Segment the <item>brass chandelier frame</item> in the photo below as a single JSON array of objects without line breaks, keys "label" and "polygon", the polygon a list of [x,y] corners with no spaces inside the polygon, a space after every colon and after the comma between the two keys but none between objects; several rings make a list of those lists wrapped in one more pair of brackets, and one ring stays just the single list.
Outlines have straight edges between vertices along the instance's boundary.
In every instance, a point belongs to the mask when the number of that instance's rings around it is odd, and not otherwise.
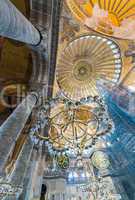
[{"label": "brass chandelier frame", "polygon": [[[38,112],[38,117],[36,125],[31,129],[30,133],[32,140],[36,143],[42,143],[44,142],[48,145],[51,152],[65,152],[69,150],[73,150],[74,151],[78,154],[82,154],[85,149],[87,149],[91,148],[95,144],[98,139],[98,137],[101,137],[109,133],[113,130],[114,126],[112,121],[109,117],[107,111],[104,101],[101,97],[97,96],[94,97],[90,96],[89,97],[80,99],[80,101],[74,102],[68,99],[63,96],[56,96],[56,97],[48,101],[46,101],[43,107],[41,107],[39,114]],[[84,105],[87,106],[92,104],[95,104],[95,108],[91,111],[90,111],[94,117],[92,121],[96,122],[96,126],[94,134],[90,135],[89,135],[88,131],[88,127],[91,120],[84,122],[78,119],[75,119],[75,114],[76,110],[78,110],[82,108],[80,107]],[[62,124],[63,123],[57,124],[56,121],[54,123],[54,119],[59,117],[61,114],[70,113],[71,111],[71,116],[67,119],[66,123]],[[49,111],[54,109],[59,104],[63,104],[63,108],[64,110],[51,117]],[[59,134],[54,137],[52,137],[50,129],[56,127],[54,126],[58,126],[57,129],[59,130]],[[82,125],[85,126],[85,129],[80,128],[83,133],[81,136],[78,136],[76,126],[80,125],[78,126]],[[67,130],[69,125],[72,127],[70,130],[72,137],[70,138],[69,139],[69,135],[64,136],[64,132]],[[43,129],[47,129],[48,127],[48,135],[44,137],[41,133]],[[64,143],[60,149],[59,145],[58,147],[54,146],[59,144],[64,139]],[[105,127],[101,129],[103,121],[105,123]]]}]

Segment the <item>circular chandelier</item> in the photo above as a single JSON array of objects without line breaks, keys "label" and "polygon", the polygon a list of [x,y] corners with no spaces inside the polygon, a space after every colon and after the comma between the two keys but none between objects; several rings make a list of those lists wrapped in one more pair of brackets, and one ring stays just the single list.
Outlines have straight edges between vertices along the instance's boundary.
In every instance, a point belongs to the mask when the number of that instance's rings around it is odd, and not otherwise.
[{"label": "circular chandelier", "polygon": [[99,122],[97,116],[93,113],[91,111],[89,107],[87,106],[81,106],[69,108],[65,108],[64,105],[62,106],[58,108],[57,106],[56,111],[52,110],[52,117],[50,117],[50,121],[49,122],[50,124],[49,137],[52,142],[55,149],[62,149],[66,146],[71,149],[75,149],[77,148],[81,149],[85,145],[86,147],[92,144],[92,140],[94,136],[95,137],[98,130],[99,124],[98,126]]},{"label": "circular chandelier", "polygon": [[62,53],[58,61],[56,75],[58,84],[61,90],[65,96],[71,99],[76,101],[84,97],[90,96],[94,96],[98,95],[97,84],[97,80],[106,82],[113,85],[117,83],[120,77],[122,65],[121,53],[118,45],[113,41],[104,37],[100,37],[95,35],[85,35],[87,36],[82,36],[76,39],[69,43]]},{"label": "circular chandelier", "polygon": [[66,0],[66,2],[70,10],[77,20],[78,20],[87,27],[93,30],[106,35],[118,38],[134,40],[135,38],[135,30],[134,32],[135,24],[135,2],[132,0],[99,0],[101,1],[95,0]]},{"label": "circular chandelier", "polygon": [[[41,109],[38,115],[38,120],[36,125],[31,130],[32,140],[36,141],[36,143],[45,141],[48,146],[48,148],[51,153],[56,152],[64,152],[68,155],[72,155],[72,151],[76,155],[80,154],[82,155],[85,149],[85,152],[95,144],[98,138],[112,132],[114,126],[112,120],[109,118],[106,107],[103,100],[98,96],[95,97],[89,96],[90,97],[84,98],[77,102],[73,102],[63,97],[57,97],[45,103]],[[45,130],[49,127],[48,135],[46,137],[41,135],[41,128]]]}]

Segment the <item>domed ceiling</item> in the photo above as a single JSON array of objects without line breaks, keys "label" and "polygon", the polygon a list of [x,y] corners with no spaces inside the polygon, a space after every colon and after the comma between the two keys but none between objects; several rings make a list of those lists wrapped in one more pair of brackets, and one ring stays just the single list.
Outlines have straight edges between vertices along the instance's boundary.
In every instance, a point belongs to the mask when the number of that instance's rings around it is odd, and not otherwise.
[{"label": "domed ceiling", "polygon": [[60,58],[58,61],[57,74],[57,78],[58,84],[61,89],[65,95],[72,99],[78,100],[81,98],[89,96],[89,95],[94,96],[98,95],[97,87],[96,84],[97,80],[102,81],[108,82],[112,85],[115,85],[119,80],[121,74],[122,66],[122,61],[120,49],[118,45],[113,41],[104,37],[93,35],[86,35],[78,38],[70,42],[67,46],[62,53]]},{"label": "domed ceiling", "polygon": [[66,2],[68,6],[72,13],[75,17],[78,20],[82,23],[89,28],[106,35],[116,37],[114,38],[129,39],[135,40],[135,35],[134,30],[135,24],[134,19],[135,21],[135,2],[132,0],[105,0],[107,1],[101,0],[66,0]]},{"label": "domed ceiling", "polygon": [[[101,4],[101,10],[103,10],[105,5],[104,6],[103,1],[71,1],[64,1],[64,5],[62,10],[62,14],[60,22],[60,30],[57,61],[56,78],[55,84],[54,96],[60,89],[66,97],[76,100],[84,96],[93,95],[97,95],[98,93],[96,85],[97,80],[109,81],[111,84],[119,84],[128,73],[133,65],[131,56],[126,56],[129,46],[132,42],[127,38],[121,39],[121,37],[111,37],[111,34],[106,34],[103,30],[102,32],[93,28],[89,28],[84,24],[82,20],[79,20],[79,11],[86,15],[93,10],[92,6],[96,5],[100,2]],[[109,20],[113,23],[113,27],[117,25],[114,15],[108,14]],[[121,7],[125,1],[111,1],[115,8],[121,3]],[[107,1],[106,10],[109,6],[109,1]],[[102,20],[102,15],[98,17]],[[78,11],[73,8],[77,7]],[[92,15],[89,13],[89,18]],[[106,18],[103,19],[106,23]],[[127,5],[127,8],[131,6]],[[91,66],[90,68],[87,66]],[[111,13],[111,11],[108,12]]]},{"label": "domed ceiling", "polygon": [[[98,30],[94,27],[92,28],[87,26],[83,21],[78,19],[81,15],[71,6],[74,2],[74,6],[78,7],[78,10],[86,15],[86,12],[91,12],[90,9],[94,10],[94,4],[102,3],[101,4],[100,8],[103,12],[104,6],[103,1],[67,1],[65,0],[63,4],[60,22],[59,39],[57,55],[57,61],[56,72],[53,97],[54,96],[62,94],[66,98],[74,102],[79,102],[81,98],[87,99],[88,96],[100,96],[100,92],[98,87],[98,83],[106,83],[112,88],[116,85],[122,84],[125,78],[130,72],[133,66],[132,56],[126,56],[132,43],[131,38],[120,37],[116,37],[113,34]],[[50,136],[55,139],[59,134],[57,128],[53,127],[50,131]],[[109,19],[110,19],[109,23],[113,23],[113,27],[121,24],[116,23],[116,19],[114,15],[108,14]],[[60,118],[54,118],[54,124],[57,124],[61,121],[65,119],[63,114],[63,110],[61,110]],[[64,138],[61,144],[58,139],[54,145],[56,147],[65,145],[65,140]],[[114,2],[116,1],[111,1],[116,8],[120,3],[122,7],[124,1]],[[133,78],[126,82],[126,88],[133,82]],[[67,129],[66,137],[71,135],[72,131]],[[56,109],[51,111],[55,113],[60,113],[58,106]],[[107,2],[106,10],[109,5],[109,1],[105,1]],[[102,14],[101,12],[99,18],[102,19]],[[104,22],[106,22],[108,18],[104,18]],[[104,28],[109,27],[106,23]],[[93,2],[93,7],[91,6],[91,2]],[[76,11],[76,15],[72,12]]]}]

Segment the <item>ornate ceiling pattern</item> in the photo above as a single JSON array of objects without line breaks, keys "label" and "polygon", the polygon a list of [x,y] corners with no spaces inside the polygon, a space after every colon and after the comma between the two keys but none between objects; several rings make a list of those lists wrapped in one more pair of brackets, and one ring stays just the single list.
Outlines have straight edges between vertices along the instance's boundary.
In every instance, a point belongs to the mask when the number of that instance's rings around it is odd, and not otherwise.
[{"label": "ornate ceiling pattern", "polygon": [[86,97],[90,95],[94,96],[98,95],[97,86],[97,80],[102,82],[106,82],[114,86],[119,80],[121,73],[122,65],[122,61],[120,49],[118,45],[112,40],[108,39],[104,37],[93,35],[87,35],[78,38],[70,42],[64,50],[61,55],[60,59],[58,60],[57,71],[57,77],[58,85],[65,95],[73,100],[77,100],[81,98]]},{"label": "ornate ceiling pattern", "polygon": [[91,160],[92,158],[92,162],[95,167],[100,170],[103,170],[109,168],[110,164],[111,164],[109,160],[109,158],[104,152],[100,151],[96,151],[95,153],[94,151],[94,155],[93,153]]},{"label": "ornate ceiling pattern", "polygon": [[105,35],[111,36],[116,38],[129,39],[133,40],[135,39],[135,35],[134,31],[135,23],[134,21],[135,17],[135,2],[132,0],[126,1],[128,0],[105,0],[107,1],[101,0],[67,0],[66,2],[68,6],[72,13],[76,18],[78,20],[82,23],[89,28],[94,30]]},{"label": "ornate ceiling pattern", "polygon": [[[0,81],[6,78],[7,92],[7,97],[16,91],[18,82],[25,83],[24,89],[27,90],[26,84],[28,84],[29,75],[31,74],[31,65],[33,65],[32,75],[30,81],[30,91],[34,90],[37,95],[32,97],[36,100],[39,92],[39,100],[43,102],[33,111],[34,115],[30,119],[34,119],[31,125],[28,136],[30,144],[25,143],[27,139],[25,134],[24,137],[18,137],[14,150],[10,155],[9,163],[7,163],[7,170],[11,171],[10,167],[17,169],[19,165],[25,172],[25,167],[20,163],[16,168],[22,149],[26,159],[25,146],[29,147],[28,151],[32,153],[32,149],[36,150],[36,154],[42,148],[42,157],[47,154],[45,175],[47,179],[59,177],[66,179],[67,183],[73,185],[78,185],[78,189],[88,193],[87,198],[90,199],[111,200],[112,190],[115,194],[115,187],[107,187],[108,182],[103,182],[104,178],[100,171],[109,170],[104,175],[109,176],[113,169],[110,158],[106,153],[109,149],[112,153],[115,149],[111,142],[116,140],[121,144],[121,137],[117,138],[116,134],[125,134],[131,130],[124,132],[124,128],[119,123],[116,116],[110,115],[109,102],[105,94],[109,95],[115,87],[119,89],[118,85],[125,87],[128,94],[129,84],[131,90],[134,77],[131,69],[133,65],[129,49],[135,38],[134,30],[135,24],[135,1],[127,0],[65,0],[62,7],[60,1],[39,1],[33,0],[28,14],[28,6],[23,1],[21,9],[30,16],[31,21],[35,24],[40,31],[43,37],[43,44],[38,48],[33,47],[31,52],[23,43],[16,43],[11,40],[1,39],[1,58]],[[10,187],[10,185],[3,183],[3,189],[0,193],[7,191],[13,193],[23,188]],[[126,163],[127,160],[121,156],[124,148],[120,146],[121,149],[117,151],[121,161],[127,169],[131,163]],[[16,85],[12,84],[14,74],[17,75],[14,77]],[[118,94],[119,90],[116,90],[116,100]],[[82,194],[78,199],[84,199]],[[42,94],[41,90],[45,90],[45,94]],[[118,111],[112,109],[113,114]],[[13,54],[15,54],[17,59],[14,59]],[[94,192],[99,195],[94,197]],[[121,102],[125,105],[126,100]],[[118,159],[119,166],[119,169],[121,164]],[[74,194],[70,197],[76,198]],[[1,74],[2,66],[4,70]],[[121,115],[121,112],[115,114]],[[104,83],[106,87],[102,87]],[[104,147],[106,151],[102,151]],[[129,142],[127,140],[127,147]],[[83,183],[82,187],[79,185]]]}]

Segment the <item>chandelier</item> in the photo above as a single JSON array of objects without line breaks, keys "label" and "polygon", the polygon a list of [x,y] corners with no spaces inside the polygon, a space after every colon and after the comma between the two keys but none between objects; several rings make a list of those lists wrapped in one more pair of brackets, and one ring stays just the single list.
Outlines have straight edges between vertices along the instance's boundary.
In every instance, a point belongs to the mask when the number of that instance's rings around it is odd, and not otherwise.
[{"label": "chandelier", "polygon": [[135,2],[132,0],[99,0],[101,1],[95,0],[66,0],[68,7],[77,20],[79,20],[82,24],[91,29],[100,33],[110,36],[123,39],[127,39],[134,40],[135,38],[135,30],[134,32],[135,24]]},{"label": "chandelier", "polygon": [[[40,142],[45,142],[48,147],[49,151],[53,154],[53,152],[65,152],[66,154],[71,156],[73,151],[74,156],[79,154],[83,155],[84,150],[89,152],[89,150],[95,144],[99,137],[101,137],[109,133],[110,134],[113,130],[114,126],[112,121],[109,117],[106,106],[105,105],[103,99],[98,96],[94,97],[90,96],[86,98],[84,98],[77,102],[73,102],[66,98],[61,96],[62,97],[57,97],[45,103],[45,105],[41,108],[39,113],[37,122],[30,132],[33,141],[37,143]],[[41,135],[42,129],[46,130],[49,127],[48,135],[46,137]]]},{"label": "chandelier", "polygon": [[64,108],[63,106],[59,108],[61,109],[56,108],[56,112],[55,113],[53,109],[53,115],[51,119],[50,120],[50,126],[49,137],[52,142],[54,147],[57,149],[62,149],[66,146],[71,149],[77,149],[77,148],[81,149],[85,145],[86,147],[92,144],[93,135],[96,138],[96,134],[99,124],[97,116],[92,113],[89,107],[85,106],[81,106],[69,108]]},{"label": "chandelier", "polygon": [[118,81],[120,77],[122,65],[122,61],[121,57],[120,48],[114,41],[104,37],[93,35],[85,35],[87,36],[82,36],[76,39],[69,43],[62,53],[58,61],[56,71],[56,76],[58,84],[60,89],[64,94],[66,96],[71,99],[76,101],[84,97],[90,96],[94,96],[98,95],[97,85],[97,80],[106,82],[114,86]]}]

